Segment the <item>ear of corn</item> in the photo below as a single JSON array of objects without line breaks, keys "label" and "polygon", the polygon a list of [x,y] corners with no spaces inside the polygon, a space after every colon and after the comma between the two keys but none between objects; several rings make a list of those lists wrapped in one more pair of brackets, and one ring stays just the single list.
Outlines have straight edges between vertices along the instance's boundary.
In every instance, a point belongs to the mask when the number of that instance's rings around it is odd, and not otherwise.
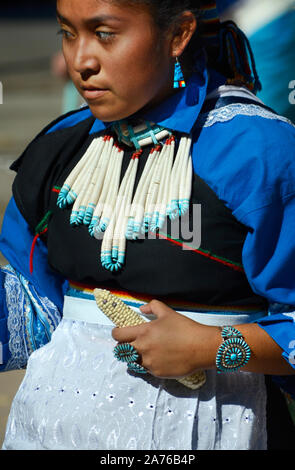
[{"label": "ear of corn", "polygon": [[135,326],[144,323],[145,321],[142,317],[128,306],[118,297],[113,294],[107,290],[101,289],[95,289],[94,292],[95,299],[98,306],[103,313],[118,327]]},{"label": "ear of corn", "polygon": [[[119,298],[107,290],[103,289],[94,289],[94,296],[98,307],[117,327],[136,326],[146,322],[141,316],[128,306]],[[183,378],[177,379],[177,381],[189,388],[195,390],[201,387],[206,381],[206,376],[204,371],[199,371],[191,375]]]}]

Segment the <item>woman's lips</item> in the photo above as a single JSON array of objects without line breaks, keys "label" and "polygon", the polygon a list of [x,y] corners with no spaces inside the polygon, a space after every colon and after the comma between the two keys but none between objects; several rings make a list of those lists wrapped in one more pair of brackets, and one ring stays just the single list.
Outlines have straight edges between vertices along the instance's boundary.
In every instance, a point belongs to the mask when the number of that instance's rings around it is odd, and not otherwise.
[{"label": "woman's lips", "polygon": [[107,89],[91,88],[84,88],[83,91],[83,95],[86,100],[93,100],[99,98],[105,94],[108,90]]}]

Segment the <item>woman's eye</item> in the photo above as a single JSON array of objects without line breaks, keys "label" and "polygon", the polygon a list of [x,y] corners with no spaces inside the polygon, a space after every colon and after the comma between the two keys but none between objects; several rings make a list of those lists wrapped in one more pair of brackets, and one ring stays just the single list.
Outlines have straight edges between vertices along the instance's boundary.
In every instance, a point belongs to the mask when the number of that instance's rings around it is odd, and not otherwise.
[{"label": "woman's eye", "polygon": [[111,32],[100,31],[96,31],[96,33],[95,33],[98,38],[104,41],[109,41],[113,39],[115,34]]},{"label": "woman's eye", "polygon": [[69,38],[73,37],[72,33],[71,33],[68,31],[64,29],[61,29],[56,33],[63,36],[63,38],[67,39],[71,39]]}]

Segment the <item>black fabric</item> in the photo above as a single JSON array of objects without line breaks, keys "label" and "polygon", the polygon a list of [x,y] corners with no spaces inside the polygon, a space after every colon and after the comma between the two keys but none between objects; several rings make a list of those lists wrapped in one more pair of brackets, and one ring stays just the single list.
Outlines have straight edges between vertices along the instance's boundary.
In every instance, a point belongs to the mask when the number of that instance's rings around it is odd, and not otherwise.
[{"label": "black fabric", "polygon": [[[49,208],[53,212],[47,236],[43,238],[48,247],[48,256],[50,266],[65,277],[75,281],[93,285],[103,285],[110,288],[126,290],[153,296],[164,301],[166,297],[212,305],[256,305],[262,309],[266,308],[266,301],[253,293],[244,273],[194,252],[182,248],[164,239],[127,241],[126,266],[118,273],[105,270],[100,264],[100,253],[101,241],[91,238],[86,226],[72,227],[69,223],[71,208],[60,210],[56,205],[57,193],[50,191],[54,185],[61,186],[72,169],[84,153],[94,136],[88,136],[94,120],[90,118],[75,126],[40,136],[28,148],[21,158],[16,179],[13,186],[13,193],[19,209],[33,231]],[[236,263],[241,263],[241,252],[248,229],[236,220],[231,212],[200,177],[194,175],[191,204],[201,204],[201,249]],[[151,148],[146,147],[140,159],[136,183],[137,184]],[[128,165],[132,150],[125,150],[122,172],[122,178]],[[188,242],[180,234],[180,240]]]},{"label": "black fabric", "polygon": [[[86,227],[71,227],[69,223],[71,208],[62,211],[56,207],[57,194],[53,193],[50,207],[53,212],[47,239],[50,264],[56,270],[72,280],[88,284],[103,285],[110,288],[119,288],[144,293],[161,298],[174,296],[184,300],[216,305],[225,304],[264,304],[263,300],[254,295],[246,279],[245,275],[199,254],[181,248],[164,239],[127,241],[126,265],[119,273],[110,272],[102,268],[99,260],[101,241],[91,238]],[[202,239],[201,248],[239,263],[241,262],[241,250],[247,230],[234,217],[203,180],[194,174],[192,204],[201,204],[202,212]],[[137,177],[138,181],[150,149],[146,149],[141,159]],[[125,152],[122,176],[130,159],[130,152]],[[64,181],[64,173],[58,184]]]},{"label": "black fabric", "polygon": [[[50,128],[61,120],[61,117],[45,128],[30,144],[19,158],[12,164],[11,169],[17,172],[12,189],[17,206],[34,233],[35,228],[48,210],[51,193],[51,190],[59,176],[63,172],[64,166],[71,162],[75,163],[82,156],[90,141],[89,132],[94,122],[94,118],[92,117],[81,122],[73,127],[59,130],[53,133],[46,133]],[[66,117],[74,113],[69,113],[63,117]]]}]

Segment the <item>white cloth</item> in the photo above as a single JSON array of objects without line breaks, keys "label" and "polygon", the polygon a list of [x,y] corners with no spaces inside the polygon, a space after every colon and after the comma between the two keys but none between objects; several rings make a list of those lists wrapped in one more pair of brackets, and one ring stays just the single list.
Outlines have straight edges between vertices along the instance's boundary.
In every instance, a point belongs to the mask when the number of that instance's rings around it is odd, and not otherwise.
[{"label": "white cloth", "polygon": [[[110,319],[100,310],[95,301],[89,298],[80,298],[66,295],[64,299],[63,318],[101,325],[114,326]],[[262,312],[252,313],[250,314],[242,313],[210,312],[181,311],[180,313],[188,318],[189,318],[202,324],[214,326],[229,326],[256,321],[266,314]],[[144,315],[139,308],[132,306],[131,308],[145,320],[148,321],[155,319],[155,315]]]},{"label": "white cloth", "polygon": [[150,375],[140,376],[128,372],[125,364],[117,361],[112,353],[115,343],[111,335],[112,326],[95,324],[64,318],[54,332],[51,342],[33,353],[30,357],[25,377],[14,399],[8,421],[3,450],[151,450],[258,449],[266,449],[266,393],[263,375],[241,372],[218,374],[214,371],[207,371],[207,382],[200,390],[192,391],[174,380],[159,379]]}]

